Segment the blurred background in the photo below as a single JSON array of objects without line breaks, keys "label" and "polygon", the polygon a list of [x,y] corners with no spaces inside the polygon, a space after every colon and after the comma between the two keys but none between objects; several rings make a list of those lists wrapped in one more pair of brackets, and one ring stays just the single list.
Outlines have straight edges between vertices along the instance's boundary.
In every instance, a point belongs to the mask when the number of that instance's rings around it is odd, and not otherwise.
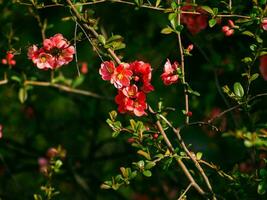
[{"label": "blurred background", "polygon": [[[5,85],[0,85],[0,123],[3,127],[3,136],[0,140],[0,199],[31,199],[45,181],[45,177],[39,172],[38,158],[45,157],[47,149],[61,145],[67,152],[62,172],[54,177],[53,181],[60,193],[55,199],[73,200],[92,199],[136,199],[140,200],[155,199],[177,199],[177,193],[187,185],[187,180],[175,165],[171,166],[171,170],[164,170],[160,167],[152,170],[154,175],[150,178],[139,177],[128,186],[117,191],[107,190],[101,190],[100,186],[103,181],[118,173],[120,166],[129,166],[131,162],[137,161],[140,157],[127,141],[130,135],[124,134],[116,138],[111,138],[112,131],[106,123],[109,111],[118,109],[115,102],[108,99],[116,96],[116,90],[109,83],[102,80],[98,72],[101,61],[85,38],[77,42],[77,53],[79,64],[86,63],[88,67],[88,72],[83,83],[79,88],[94,92],[109,98],[103,99],[99,99],[68,93],[54,88],[42,87],[35,87],[29,91],[27,100],[22,104],[18,99],[19,84],[13,81]],[[168,15],[156,10],[137,8],[133,6],[111,3],[104,3],[85,7],[95,12],[93,16],[99,20],[99,29],[108,35],[117,34],[123,36],[126,48],[118,51],[125,62],[140,60],[150,63],[153,69],[152,83],[156,90],[148,95],[148,103],[153,107],[157,106],[158,101],[162,100],[164,105],[177,109],[168,114],[168,119],[178,126],[183,123],[184,116],[181,111],[184,107],[183,87],[177,84],[166,87],[162,82],[160,76],[167,58],[172,62],[179,61],[179,52],[175,34],[164,35],[159,32],[168,24]],[[228,22],[223,19],[213,28],[207,28],[193,36],[185,27],[182,36],[184,47],[194,43],[193,56],[185,58],[186,77],[192,88],[200,93],[200,97],[190,96],[190,109],[193,114],[191,121],[204,121],[235,104],[222,91],[221,87],[226,84],[232,87],[233,83],[238,81],[245,84],[245,80],[240,74],[244,72],[245,66],[240,60],[250,54],[249,47],[254,40],[236,33],[231,37],[225,37],[220,27]],[[187,144],[192,144],[193,150],[203,152],[203,158],[222,167],[226,172],[239,168],[241,163],[248,163],[251,158],[251,150],[245,147],[242,140],[231,137],[221,137],[225,131],[241,129],[254,130],[256,124],[266,124],[266,98],[256,102],[249,115],[237,110],[219,120],[215,123],[223,132],[217,133],[212,131],[207,128],[195,126],[183,130],[182,135]],[[28,6],[10,1],[0,0],[0,7],[0,57],[4,58],[7,50],[16,49],[15,59],[17,63],[11,70],[7,70],[7,66],[0,64],[0,78],[6,70],[11,75],[33,77],[41,81],[49,81],[50,72],[37,69],[27,57],[27,50],[30,45],[42,43],[41,33],[37,21],[30,12]],[[62,7],[52,7],[33,11],[39,14],[41,19],[47,19],[48,24],[46,36],[50,37],[57,33],[61,33],[73,43],[75,22],[66,19],[71,16],[70,9]],[[223,194],[228,199],[239,199],[238,191],[235,195],[230,191],[225,190],[227,183],[214,172],[210,170],[209,174],[219,193]],[[267,82],[260,76],[251,86],[251,95],[267,92]],[[66,77],[72,79],[78,76],[75,61],[59,69]],[[236,12],[246,14],[252,7],[251,1],[234,1]],[[201,4],[222,7],[221,2],[207,1],[201,1]],[[125,114],[118,117],[123,123],[128,124],[130,117]],[[252,69],[254,73],[259,72],[259,63],[257,59]],[[243,189],[257,187],[240,181]],[[253,199],[254,194],[248,194],[242,199]],[[251,25],[251,32],[257,26]],[[247,171],[250,166],[244,165]],[[47,1],[42,1],[48,4],[53,2]],[[193,199],[198,199],[197,194]]]}]

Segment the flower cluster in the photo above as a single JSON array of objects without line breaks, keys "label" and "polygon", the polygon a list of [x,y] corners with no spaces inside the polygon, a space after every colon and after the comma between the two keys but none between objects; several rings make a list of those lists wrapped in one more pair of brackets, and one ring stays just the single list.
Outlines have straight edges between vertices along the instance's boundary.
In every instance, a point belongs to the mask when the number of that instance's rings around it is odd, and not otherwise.
[{"label": "flower cluster", "polygon": [[194,35],[198,33],[206,28],[208,24],[207,21],[208,21],[208,17],[203,9],[199,8],[193,9],[195,8],[191,5],[184,5],[186,6],[182,6],[181,9],[183,11],[196,11],[202,14],[199,15],[183,13],[181,16],[181,22],[186,25],[187,29]]},{"label": "flower cluster", "polygon": [[32,60],[35,65],[40,69],[55,69],[67,64],[73,60],[73,55],[75,51],[74,47],[70,45],[68,41],[61,35],[63,34],[57,34],[52,37],[43,41],[43,47],[39,48],[35,45],[31,46],[28,50],[28,58]]},{"label": "flower cluster", "polygon": [[169,85],[173,84],[177,82],[179,77],[178,74],[178,66],[179,66],[178,62],[174,62],[172,65],[171,63],[168,58],[164,66],[164,71],[161,76],[162,80],[165,85]]},{"label": "flower cluster", "polygon": [[7,52],[6,56],[3,60],[2,58],[2,64],[13,66],[17,63],[16,62],[14,59],[14,54],[10,52]]},{"label": "flower cluster", "polygon": [[121,63],[116,68],[112,61],[104,61],[101,65],[99,72],[102,77],[102,79],[108,81],[112,84],[118,89],[118,93],[116,97],[115,96],[115,101],[118,105],[118,111],[121,113],[129,113],[133,114],[137,116],[142,116],[146,114],[145,110],[147,109],[146,94],[154,90],[154,88],[151,83],[152,70],[150,64],[146,63],[142,61],[136,61],[129,64],[127,63]]},{"label": "flower cluster", "polygon": [[222,27],[222,31],[225,35],[226,36],[230,36],[234,34],[234,29],[238,27],[236,26],[235,26],[234,22],[232,20],[228,20],[228,25],[226,25]]}]

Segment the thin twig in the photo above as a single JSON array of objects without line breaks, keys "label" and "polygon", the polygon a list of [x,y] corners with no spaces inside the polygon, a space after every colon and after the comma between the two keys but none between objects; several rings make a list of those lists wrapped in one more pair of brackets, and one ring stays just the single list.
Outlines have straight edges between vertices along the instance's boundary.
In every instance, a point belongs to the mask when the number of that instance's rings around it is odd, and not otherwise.
[{"label": "thin twig", "polygon": [[73,88],[68,86],[54,83],[49,82],[35,81],[26,80],[24,83],[24,85],[42,86],[43,87],[53,87],[61,90],[64,91],[71,93],[79,94],[81,95],[88,96],[101,99],[111,99],[107,97],[105,97],[100,95],[89,91],[78,89]]},{"label": "thin twig", "polygon": [[245,102],[241,103],[230,108],[223,111],[214,117],[209,120],[208,119],[208,123],[211,123],[217,119],[230,112],[252,101],[253,101],[258,98],[261,97],[267,96],[267,93],[261,93],[263,94],[258,94],[250,98]]},{"label": "thin twig", "polygon": [[[90,26],[86,23],[84,22],[87,21],[83,18],[82,14],[81,16],[80,14],[72,3],[71,0],[66,0],[72,11],[79,21],[83,22],[82,23],[81,25],[87,30],[96,38],[100,37],[98,36],[100,35],[96,32],[94,28]],[[112,49],[108,48],[107,50],[108,52],[115,61],[119,64],[121,63],[120,59],[119,58],[114,52]]]},{"label": "thin twig", "polygon": [[[214,194],[212,187],[208,178],[203,169],[198,162],[194,154],[193,156],[192,154],[188,149],[185,144],[180,134],[180,132],[182,128],[179,128],[177,129],[174,127],[172,125],[164,116],[160,115],[159,115],[168,125],[169,126],[171,127],[173,131],[176,135],[181,146],[185,152],[190,158],[194,164],[195,166],[198,170],[203,178],[211,193]],[[214,198],[215,200],[215,195]]]},{"label": "thin twig", "polygon": [[[181,159],[176,158],[176,160],[178,164],[181,168],[188,179],[192,185],[198,192],[199,194],[204,195],[205,195],[205,192],[203,190],[196,182],[183,162]],[[159,120],[157,120],[156,124],[157,128],[163,137],[164,140],[169,150],[172,154],[174,153],[174,149],[164,130]],[[151,107],[149,107],[149,111],[153,114],[155,114],[155,113]]]},{"label": "thin twig", "polygon": [[191,188],[192,184],[193,183],[190,183],[183,193],[182,193],[178,199],[178,200],[182,200],[183,198],[189,190]]}]

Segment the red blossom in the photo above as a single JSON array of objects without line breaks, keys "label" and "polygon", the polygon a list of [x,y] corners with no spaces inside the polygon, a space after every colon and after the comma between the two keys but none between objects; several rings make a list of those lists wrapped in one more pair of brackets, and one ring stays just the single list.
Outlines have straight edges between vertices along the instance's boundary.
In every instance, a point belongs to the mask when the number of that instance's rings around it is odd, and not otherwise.
[{"label": "red blossom", "polygon": [[232,20],[228,20],[228,25],[226,25],[222,27],[222,31],[225,35],[226,36],[228,37],[234,34],[234,28],[237,28],[237,26],[235,26],[234,22]]},{"label": "red blossom", "polygon": [[161,76],[162,80],[165,85],[169,85],[173,84],[177,82],[179,77],[177,73],[178,65],[180,65],[176,62],[175,61],[172,65],[171,62],[169,60],[168,58],[164,66],[164,71],[162,75]]},{"label": "red blossom", "polygon": [[120,113],[124,113],[128,112],[140,117],[146,114],[145,110],[147,109],[146,98],[146,96],[144,92],[139,92],[136,94],[136,98],[130,98],[124,95],[122,91],[120,89],[119,92],[117,96],[115,98],[115,102],[119,105],[118,110]]},{"label": "red blossom", "polygon": [[113,62],[111,60],[110,62],[106,61],[102,63],[100,69],[99,68],[99,73],[102,77],[103,80],[111,80],[111,78],[115,70],[115,66]]},{"label": "red blossom", "polygon": [[112,75],[111,79],[111,83],[115,85],[114,86],[118,89],[121,89],[122,87],[126,87],[130,85],[131,75],[132,77],[133,73],[129,68],[129,65],[126,63],[122,63],[117,67]]},{"label": "red blossom", "polygon": [[40,69],[55,69],[67,64],[73,60],[73,56],[75,52],[75,51],[74,47],[70,45],[68,41],[61,35],[63,34],[56,34],[54,36],[44,40],[43,43],[43,47],[39,49],[36,45],[31,46],[28,50],[28,58],[32,60],[35,65]]},{"label": "red blossom", "polygon": [[207,24],[208,17],[203,9],[199,8],[194,9],[194,7],[190,5],[186,5],[181,7],[181,10],[186,11],[196,11],[202,14],[197,15],[195,14],[187,14],[183,13],[181,16],[181,22],[186,25],[187,29],[194,35],[198,33],[206,28],[208,23]]},{"label": "red blossom", "polygon": [[267,18],[263,18],[261,24],[261,25],[263,29],[263,30],[267,31]]},{"label": "red blossom", "polygon": [[87,74],[88,72],[88,66],[86,62],[82,62],[81,65],[80,70],[82,74]]},{"label": "red blossom", "polygon": [[3,127],[1,123],[0,126],[0,140],[3,136]]},{"label": "red blossom", "polygon": [[263,55],[265,56],[261,56],[260,59],[260,64],[259,68],[262,76],[264,79],[265,80],[267,81],[267,55]]},{"label": "red blossom", "polygon": [[130,64],[130,68],[133,72],[134,80],[136,82],[140,85],[141,84],[140,88],[143,92],[148,93],[154,90],[154,88],[151,84],[152,73],[152,69],[149,63],[145,63],[142,61],[136,61]]},{"label": "red blossom", "polygon": [[16,62],[13,58],[14,58],[14,54],[10,52],[7,52],[6,56],[3,60],[2,58],[2,64],[13,66],[17,63]]},{"label": "red blossom", "polygon": [[125,96],[131,98],[135,98],[137,94],[138,90],[138,87],[135,85],[130,85],[130,86],[123,88],[122,91]]}]

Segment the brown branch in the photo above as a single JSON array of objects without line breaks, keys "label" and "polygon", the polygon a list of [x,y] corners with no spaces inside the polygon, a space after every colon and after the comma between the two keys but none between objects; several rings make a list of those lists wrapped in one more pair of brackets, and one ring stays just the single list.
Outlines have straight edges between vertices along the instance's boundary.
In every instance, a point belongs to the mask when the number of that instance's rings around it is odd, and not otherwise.
[{"label": "brown branch", "polygon": [[24,85],[31,85],[35,86],[50,87],[56,88],[58,89],[66,92],[78,94],[86,96],[88,96],[101,99],[111,99],[107,97],[105,97],[100,95],[89,91],[78,89],[73,88],[68,86],[54,83],[49,82],[35,81],[26,80],[24,83]]},{"label": "brown branch", "polygon": [[230,108],[223,111],[214,117],[209,120],[208,119],[208,123],[211,123],[217,119],[230,112],[252,101],[253,101],[258,98],[262,97],[267,96],[267,93],[261,93],[263,94],[258,94],[250,98],[245,102],[241,103]]},{"label": "brown branch", "polygon": [[[187,114],[189,111],[189,101],[187,87],[185,84],[186,83],[185,72],[184,55],[184,49],[182,44],[181,33],[179,32],[178,31],[177,36],[179,49],[180,57],[181,66],[182,74],[182,83],[184,83],[184,90],[185,106],[186,116],[185,123],[188,124],[189,122],[189,116]],[[177,0],[178,5],[178,17],[177,22],[178,20],[178,26],[182,25],[181,24],[181,6],[180,8],[181,1],[179,0]]]},{"label": "brown branch", "polygon": [[[192,185],[198,192],[199,194],[204,195],[206,194],[203,190],[196,182],[185,165],[181,159],[176,158],[176,160],[178,164],[181,168],[188,179]],[[174,149],[164,130],[159,120],[157,120],[156,124],[157,128],[163,137],[164,140],[167,146],[169,151],[173,154],[174,153]],[[155,113],[151,107],[149,107],[149,111],[153,114],[155,114]]]},{"label": "brown branch", "polygon": [[183,193],[182,193],[178,199],[178,200],[182,200],[183,198],[189,190],[191,188],[192,184],[193,183],[190,183]]},{"label": "brown branch", "polygon": [[[214,191],[213,193],[212,187],[208,178],[203,169],[198,162],[195,156],[189,151],[182,138],[180,134],[180,131],[182,128],[177,129],[174,127],[172,125],[164,116],[160,115],[159,115],[168,125],[169,126],[171,127],[173,131],[176,135],[181,146],[185,152],[189,157],[191,159],[195,166],[198,170],[203,178],[211,193],[214,195]],[[215,199],[216,199],[215,196],[212,197]]]}]

